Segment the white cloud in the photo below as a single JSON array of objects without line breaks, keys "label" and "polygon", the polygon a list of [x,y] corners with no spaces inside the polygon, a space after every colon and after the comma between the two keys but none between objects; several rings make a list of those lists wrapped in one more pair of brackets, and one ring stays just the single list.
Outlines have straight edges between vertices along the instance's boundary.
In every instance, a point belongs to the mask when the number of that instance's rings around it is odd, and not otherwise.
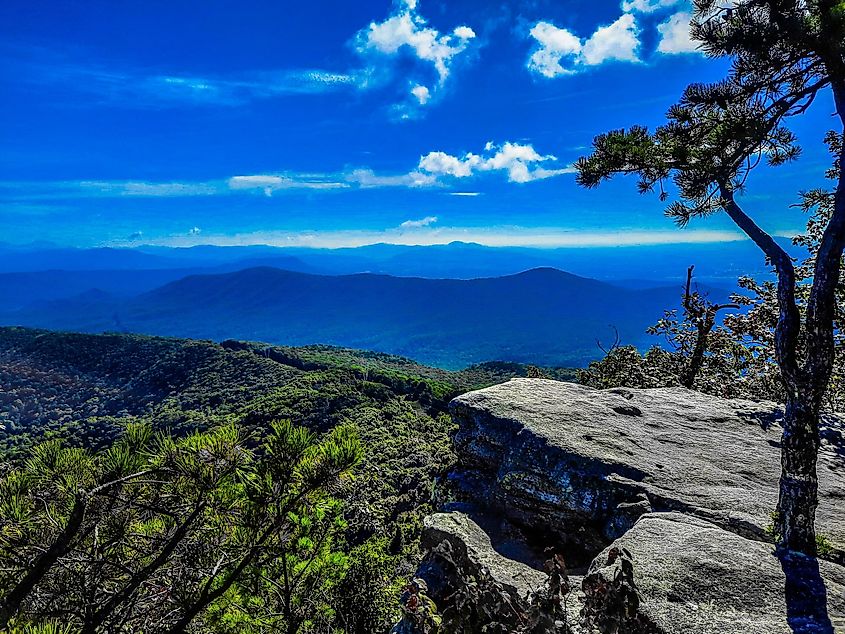
[{"label": "white cloud", "polygon": [[536,23],[529,33],[539,45],[530,57],[527,65],[530,70],[549,78],[577,72],[587,66],[597,66],[609,61],[639,62],[638,52],[640,45],[639,35],[640,30],[633,14],[625,13],[615,21],[608,25],[598,27],[590,37],[584,40],[566,29],[558,27],[551,23],[543,21]]},{"label": "white cloud", "polygon": [[354,73],[341,73],[316,69],[297,70],[255,71],[227,77],[206,77],[166,75],[158,76],[127,76],[119,87],[110,87],[118,92],[126,91],[126,97],[137,96],[162,102],[172,101],[174,106],[180,102],[189,102],[199,105],[240,105],[251,101],[289,95],[304,95],[330,92],[356,86],[361,79]]},{"label": "white cloud", "polygon": [[475,38],[477,36],[471,27],[465,26],[460,26],[455,28],[453,32],[454,35],[461,40],[467,41]]},{"label": "white cloud", "polygon": [[399,225],[401,229],[418,229],[432,225],[438,222],[438,216],[427,216],[423,218],[416,220],[408,220],[403,222]]},{"label": "white cloud", "polygon": [[458,26],[451,35],[443,34],[428,25],[426,20],[416,12],[416,2],[406,2],[399,5],[397,13],[380,23],[373,22],[358,35],[358,49],[363,52],[370,50],[387,55],[394,55],[403,49],[411,50],[418,59],[431,63],[434,67],[441,83],[448,77],[453,58],[465,50],[471,40],[477,36],[469,26]]},{"label": "white cloud", "polygon": [[[355,188],[405,187],[412,188],[438,185],[437,176],[415,170],[408,173],[392,174],[378,174],[366,167],[331,173],[297,173],[293,172],[244,175],[238,175],[223,179],[194,182],[93,181],[0,181],[0,193],[7,208],[13,205],[23,209],[31,209],[33,201],[90,198],[111,198],[126,197],[149,198],[247,195],[258,193],[271,197],[278,192],[303,190],[318,191],[332,191]],[[41,205],[44,211],[61,209],[61,207]]]},{"label": "white cloud", "polygon": [[437,175],[447,175],[459,178],[467,177],[472,175],[474,170],[482,163],[481,157],[472,153],[468,153],[461,157],[453,156],[441,151],[433,151],[420,158],[419,169],[422,171]]},{"label": "white cloud", "polygon": [[188,231],[188,235],[192,236],[196,236],[200,234],[201,233],[201,229],[199,227],[195,226]]},{"label": "white cloud", "polygon": [[307,173],[240,175],[225,179],[191,182],[112,181],[0,181],[0,189],[9,201],[26,201],[60,199],[133,197],[144,198],[221,196],[243,193],[259,192],[269,196],[280,190],[333,190],[351,187],[344,173],[315,174]]},{"label": "white cloud", "polygon": [[346,183],[340,182],[321,176],[298,175],[294,178],[284,175],[246,175],[242,176],[235,176],[228,179],[227,184],[230,190],[260,190],[270,198],[277,190],[292,189],[317,189],[322,190],[349,187]]},{"label": "white cloud", "polygon": [[443,33],[431,26],[418,12],[416,0],[398,0],[393,13],[382,22],[373,22],[357,34],[355,43],[358,53],[369,60],[371,67],[368,74],[377,77],[382,74],[377,71],[380,59],[396,57],[406,52],[433,70],[436,75],[433,86],[428,86],[432,81],[431,77],[419,78],[411,92],[418,105],[424,105],[430,102],[436,90],[442,87],[449,76],[455,60],[460,54],[468,50],[471,42],[477,37],[471,26],[459,25],[450,33]]},{"label": "white cloud", "polygon": [[76,188],[93,193],[107,195],[147,197],[171,197],[204,196],[217,194],[217,189],[210,183],[183,183],[177,182],[155,183],[136,181],[82,181],[77,183],[55,184],[61,187]]},{"label": "white cloud", "polygon": [[459,191],[457,192],[449,192],[449,195],[453,196],[462,197],[476,197],[481,195],[481,192],[469,191]]},{"label": "white cloud", "polygon": [[412,88],[411,92],[416,98],[420,105],[424,105],[430,100],[431,94],[429,88],[425,86],[421,85],[417,85]]},{"label": "white cloud", "polygon": [[437,184],[436,177],[430,174],[425,174],[418,171],[414,171],[405,174],[391,175],[386,175],[376,174],[373,170],[361,168],[353,170],[346,175],[346,180],[350,183],[356,184],[362,188],[397,187],[412,187],[412,188],[429,186]]},{"label": "white cloud", "polygon": [[475,175],[479,172],[506,171],[509,182],[524,183],[573,172],[573,168],[569,167],[549,169],[540,164],[558,160],[554,155],[540,155],[531,145],[507,142],[499,146],[490,142],[485,147],[485,155],[467,153],[459,157],[440,151],[431,152],[420,158],[419,171],[437,176],[447,176],[457,178],[464,178]]},{"label": "white cloud", "polygon": [[256,101],[286,96],[316,94],[353,89],[361,85],[362,78],[357,71],[338,72],[316,69],[244,71],[225,75],[152,74],[141,68],[101,66],[83,62],[64,61],[64,55],[59,53],[39,54],[30,59],[18,60],[20,80],[36,85],[57,85],[74,92],[95,96],[101,100],[94,103],[116,103],[128,105],[135,109],[197,107],[233,107]]},{"label": "white cloud", "polygon": [[[190,182],[156,182],[120,180],[97,181],[0,181],[0,192],[7,207],[21,209],[21,213],[36,210],[40,213],[49,213],[63,208],[32,204],[41,201],[73,199],[134,197],[139,198],[178,198],[262,194],[270,198],[280,192],[309,191],[313,192],[381,188],[434,188],[448,186],[448,179],[463,179],[481,172],[504,172],[511,182],[522,183],[572,172],[574,168],[554,166],[555,156],[541,155],[530,145],[508,142],[501,145],[488,143],[480,154],[468,153],[458,157],[441,151],[432,151],[421,157],[416,167],[408,172],[392,173],[379,173],[365,166],[326,173],[285,172],[239,175],[211,180]],[[456,191],[451,193],[457,196],[475,196],[479,193]],[[196,227],[188,232],[192,235],[201,231]]]},{"label": "white cloud", "polygon": [[237,176],[231,177],[228,181],[229,188],[235,190],[261,189],[267,197],[272,196],[273,192],[284,187],[287,180],[279,176],[263,175],[246,175],[244,176]]},{"label": "white cloud", "polygon": [[621,16],[612,24],[598,28],[594,34],[584,43],[581,53],[581,58],[586,65],[598,65],[608,61],[621,61],[638,62],[639,58],[637,53],[640,43],[638,38],[639,30],[633,15],[626,13]]},{"label": "white cloud", "polygon": [[530,56],[528,68],[550,78],[555,77],[559,75],[574,72],[563,67],[560,62],[565,58],[576,56],[581,52],[582,46],[581,39],[566,29],[559,28],[548,22],[540,21],[531,29],[530,34],[541,46]]},{"label": "white cloud", "polygon": [[657,29],[661,36],[657,51],[662,53],[669,54],[694,53],[699,52],[698,45],[699,43],[691,39],[690,32],[690,22],[693,18],[689,12],[680,12],[671,16],[665,21],[657,25]]},{"label": "white cloud", "polygon": [[665,8],[674,6],[678,4],[681,0],[623,0],[621,7],[624,12],[628,13],[633,11],[643,13],[652,13]]}]

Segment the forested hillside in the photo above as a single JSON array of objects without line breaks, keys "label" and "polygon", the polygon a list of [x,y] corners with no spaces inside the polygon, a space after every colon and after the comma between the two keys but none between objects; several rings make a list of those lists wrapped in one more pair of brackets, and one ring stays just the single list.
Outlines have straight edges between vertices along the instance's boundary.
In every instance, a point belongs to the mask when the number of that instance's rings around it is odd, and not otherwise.
[{"label": "forested hillside", "polygon": [[[0,332],[0,421],[0,449],[10,465],[31,454],[32,447],[55,437],[66,446],[102,450],[123,435],[130,423],[142,423],[180,438],[195,430],[220,429],[221,424],[233,423],[263,439],[274,421],[287,420],[321,434],[344,425],[352,428],[361,440],[364,453],[353,480],[342,488],[343,512],[351,528],[345,531],[343,551],[365,550],[370,558],[355,556],[350,561],[379,568],[368,572],[379,581],[370,589],[385,598],[406,578],[415,557],[420,519],[438,493],[438,479],[454,459],[448,435],[453,425],[444,408],[449,399],[460,392],[538,370],[514,364],[487,364],[456,373],[424,367],[400,357],[327,347],[285,348],[230,341],[222,344],[131,335],[86,335],[4,327]],[[389,620],[395,601],[369,599],[373,612],[368,618]],[[367,611],[350,599],[356,613]],[[568,378],[566,371],[556,371],[555,376]]]},{"label": "forested hillside", "polygon": [[[12,456],[39,439],[58,435],[80,446],[94,448],[108,444],[131,420],[144,419],[178,434],[197,428],[205,428],[233,418],[250,425],[260,425],[271,419],[286,418],[316,430],[325,430],[345,421],[357,422],[363,429],[400,431],[405,423],[435,428],[448,400],[459,393],[526,374],[527,365],[491,362],[454,372],[423,366],[403,357],[327,346],[285,347],[235,341],[213,342],[119,334],[92,335],[19,328],[0,328],[0,410],[2,453]],[[564,369],[544,369],[544,373],[567,381],[575,374]],[[398,438],[403,435],[379,433],[378,438]]]}]

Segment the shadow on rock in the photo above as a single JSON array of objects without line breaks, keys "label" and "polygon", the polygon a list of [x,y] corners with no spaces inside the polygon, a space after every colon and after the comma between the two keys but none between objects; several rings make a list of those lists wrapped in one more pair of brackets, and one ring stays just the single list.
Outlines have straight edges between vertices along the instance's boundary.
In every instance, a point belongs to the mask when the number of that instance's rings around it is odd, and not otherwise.
[{"label": "shadow on rock", "polygon": [[827,590],[820,572],[818,559],[787,551],[778,555],[785,578],[785,600],[787,612],[787,621],[794,634],[832,634],[834,630],[827,609]]}]

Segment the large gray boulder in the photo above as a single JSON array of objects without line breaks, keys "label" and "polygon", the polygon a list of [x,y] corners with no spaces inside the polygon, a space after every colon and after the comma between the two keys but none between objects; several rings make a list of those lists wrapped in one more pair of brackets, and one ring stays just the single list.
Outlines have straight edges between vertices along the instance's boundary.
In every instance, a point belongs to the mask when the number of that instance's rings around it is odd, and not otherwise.
[{"label": "large gray boulder", "polygon": [[530,596],[542,588],[546,578],[545,574],[523,563],[509,559],[495,550],[488,535],[468,515],[458,512],[432,514],[425,518],[421,544],[426,554],[415,575],[427,583],[429,595],[435,602],[443,619],[442,628],[444,632],[483,631],[499,632],[514,631],[530,611]]},{"label": "large gray boulder", "polygon": [[[544,573],[522,563],[509,559],[495,550],[488,535],[468,515],[458,512],[436,513],[424,518],[424,528],[422,538],[422,545],[432,558],[442,563],[446,560],[478,578],[482,577],[497,585],[514,600],[527,597],[530,593],[542,587],[546,577]],[[438,582],[433,579],[427,579],[433,587]]]},{"label": "large gray boulder", "polygon": [[[451,402],[452,415],[460,427],[454,440],[459,462],[452,480],[472,499],[493,505],[519,524],[551,532],[594,553],[632,527],[641,514],[657,511],[682,511],[742,536],[765,541],[776,501],[780,466],[780,413],[773,403],[722,399],[681,388],[597,390],[579,385],[540,379],[514,379],[508,382],[461,396]],[[841,562],[845,551],[845,463],[835,447],[825,443],[819,456],[820,501],[816,526],[832,547],[828,556]]]},{"label": "large gray boulder", "polygon": [[[774,554],[771,545],[728,532],[709,522],[678,513],[656,513],[642,516],[626,534],[597,556],[584,580],[587,605],[596,600],[592,588],[608,587],[605,579],[613,572],[607,556],[612,549],[629,551],[633,565],[633,578],[639,597],[638,621],[650,627],[631,631],[652,631],[664,634],[822,634],[845,632],[845,568],[831,562],[810,560],[799,556],[781,562]],[[600,602],[601,607],[614,602],[611,597]]]}]

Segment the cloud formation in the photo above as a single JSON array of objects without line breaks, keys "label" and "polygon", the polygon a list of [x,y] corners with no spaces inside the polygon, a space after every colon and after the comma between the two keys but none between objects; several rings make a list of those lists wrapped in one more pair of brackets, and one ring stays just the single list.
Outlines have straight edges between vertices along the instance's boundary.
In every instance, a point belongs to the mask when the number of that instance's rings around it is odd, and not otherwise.
[{"label": "cloud formation", "polygon": [[456,156],[440,151],[433,151],[421,157],[418,167],[418,171],[438,177],[445,176],[461,179],[472,176],[481,172],[504,171],[510,182],[525,183],[575,171],[572,167],[552,168],[545,167],[541,164],[557,161],[554,155],[541,155],[531,145],[508,142],[498,145],[488,142],[483,154],[466,153],[462,156]]},{"label": "cloud formation", "polygon": [[[574,172],[574,167],[557,165],[557,157],[538,153],[531,144],[508,142],[500,144],[488,142],[480,154],[469,152],[459,156],[440,151],[432,151],[420,157],[416,166],[408,172],[380,173],[366,167],[348,168],[342,171],[320,173],[274,172],[237,175],[221,179],[187,182],[159,182],[124,180],[40,181],[0,181],[0,200],[5,205],[30,205],[34,201],[97,198],[177,198],[243,195],[261,195],[271,198],[278,193],[299,191],[324,192],[381,188],[440,188],[455,196],[479,196],[477,191],[448,191],[455,181],[485,173],[499,173],[513,183],[525,183]],[[193,236],[201,230],[195,226],[189,233]]]},{"label": "cloud formation", "polygon": [[611,61],[620,61],[635,62],[639,61],[638,51],[640,46],[639,36],[640,30],[634,16],[629,13],[625,13],[612,23],[598,27],[591,36],[583,40],[572,32],[564,28],[560,28],[549,22],[543,21],[536,23],[529,33],[536,42],[537,47],[529,58],[528,69],[550,79],[565,74],[571,74],[590,66],[596,66]]},{"label": "cloud formation", "polygon": [[[689,25],[692,18],[686,0],[623,0],[621,4],[622,14],[611,24],[599,26],[588,38],[582,38],[568,29],[559,27],[549,21],[539,21],[528,31],[536,45],[527,62],[527,69],[549,79],[575,73],[612,61],[631,62],[641,62],[641,40],[642,28],[637,18],[638,13],[651,29],[659,18],[649,14],[677,11],[655,26],[660,38],[655,53],[664,54],[698,53],[697,44],[690,38]],[[680,5],[682,10],[674,9]]]},{"label": "cloud formation", "polygon": [[130,77],[126,87],[127,91],[164,102],[189,101],[199,105],[241,105],[252,101],[284,96],[316,94],[346,89],[356,86],[359,80],[355,73],[341,73],[313,69],[307,70],[264,71],[244,73],[226,78],[167,75]]},{"label": "cloud formation", "polygon": [[633,12],[646,13],[646,14],[655,12],[665,8],[671,7],[678,4],[683,0],[624,0],[621,4],[622,11],[626,13]]},{"label": "cloud formation", "polygon": [[416,98],[420,105],[425,105],[429,101],[431,97],[431,93],[428,87],[421,85],[415,85],[411,90],[412,95]]},{"label": "cloud formation", "polygon": [[300,175],[295,177],[284,175],[250,175],[236,176],[229,178],[227,183],[230,190],[257,190],[262,192],[270,198],[277,190],[292,189],[315,189],[319,190],[336,189],[347,187],[347,184],[321,176]]},{"label": "cloud formation", "polygon": [[426,20],[416,11],[416,0],[399,0],[396,12],[383,22],[373,22],[357,36],[359,52],[374,51],[387,55],[394,55],[403,50],[410,50],[418,59],[431,63],[436,71],[441,84],[448,76],[453,59],[467,48],[470,41],[477,36],[469,26],[459,26],[450,34],[443,34],[428,25]]},{"label": "cloud formation", "polygon": [[408,173],[388,175],[375,173],[373,170],[366,168],[358,168],[346,174],[346,178],[347,182],[355,184],[362,188],[399,187],[408,187],[415,188],[429,186],[437,184],[436,177],[429,174],[424,174],[418,171],[412,171]]},{"label": "cloud formation", "polygon": [[699,43],[691,38],[690,31],[690,23],[692,19],[692,15],[688,12],[680,12],[671,16],[665,21],[657,25],[657,29],[660,34],[661,38],[658,45],[658,51],[665,54],[672,54],[693,53],[700,52],[698,48]]},{"label": "cloud formation", "polygon": [[94,195],[108,195],[134,197],[171,197],[204,196],[217,194],[217,188],[211,183],[195,183],[165,182],[155,183],[139,181],[81,181],[77,183],[53,183],[56,189],[78,189]]},{"label": "cloud formation", "polygon": [[420,78],[412,82],[410,90],[416,105],[425,105],[445,83],[458,56],[468,50],[477,33],[470,26],[460,25],[448,33],[443,33],[429,25],[428,21],[418,12],[416,0],[396,0],[393,13],[382,22],[372,22],[358,33],[355,39],[355,47],[359,54],[375,66],[384,60],[391,61],[403,55],[407,55],[434,71],[435,81]]},{"label": "cloud formation", "polygon": [[188,69],[174,68],[156,72],[143,67],[93,60],[81,50],[72,56],[60,51],[37,46],[25,47],[0,46],[2,53],[12,57],[7,69],[0,69],[0,75],[34,86],[59,86],[74,93],[88,96],[90,105],[103,106],[118,105],[135,109],[153,109],[191,107],[236,107],[257,101],[288,96],[320,94],[357,90],[365,91],[398,79],[397,61],[411,59],[415,66],[410,78],[403,67],[401,87],[409,104],[417,108],[429,104],[446,81],[458,56],[468,50],[476,35],[472,27],[462,24],[445,33],[432,26],[419,12],[415,0],[397,0],[391,14],[382,21],[376,21],[352,35],[352,45],[360,61],[339,70],[312,68],[282,68],[267,70],[244,70],[222,74],[195,73]]},{"label": "cloud formation", "polygon": [[60,86],[74,92],[95,96],[97,105],[119,105],[139,109],[153,109],[195,106],[233,107],[256,101],[286,96],[318,94],[353,89],[359,86],[362,81],[358,71],[338,72],[319,69],[297,69],[244,71],[222,76],[200,75],[176,72],[164,73],[152,73],[144,69],[95,63],[67,58],[54,51],[38,48],[21,51],[16,49],[4,50],[14,57],[15,80],[26,82],[33,86]]},{"label": "cloud formation", "polygon": [[416,220],[408,220],[403,222],[399,225],[401,229],[418,229],[432,225],[438,222],[438,216],[427,216],[423,218]]}]

